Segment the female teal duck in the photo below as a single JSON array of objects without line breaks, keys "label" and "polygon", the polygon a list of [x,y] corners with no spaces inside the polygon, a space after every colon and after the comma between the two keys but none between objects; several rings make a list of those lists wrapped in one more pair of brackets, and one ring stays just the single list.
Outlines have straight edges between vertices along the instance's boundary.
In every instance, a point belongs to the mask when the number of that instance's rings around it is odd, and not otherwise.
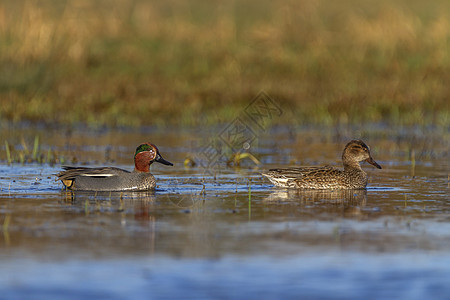
[{"label": "female teal duck", "polygon": [[150,172],[150,166],[154,161],[167,165],[173,166],[172,163],[163,159],[156,146],[150,143],[145,143],[137,147],[134,157],[135,167],[132,172],[118,168],[112,167],[101,167],[97,168],[77,167],[63,166],[64,171],[62,171],[56,175],[66,187],[72,190],[95,191],[142,191],[153,190],[156,185],[156,181],[154,177]]},{"label": "female teal duck", "polygon": [[290,168],[272,169],[262,175],[266,176],[274,185],[287,188],[308,189],[362,189],[366,188],[368,178],[367,174],[363,171],[360,165],[360,161],[366,161],[381,170],[381,166],[376,163],[371,156],[369,148],[362,140],[351,140],[345,147],[342,156],[344,170],[337,169],[330,166],[314,167],[297,167]]}]

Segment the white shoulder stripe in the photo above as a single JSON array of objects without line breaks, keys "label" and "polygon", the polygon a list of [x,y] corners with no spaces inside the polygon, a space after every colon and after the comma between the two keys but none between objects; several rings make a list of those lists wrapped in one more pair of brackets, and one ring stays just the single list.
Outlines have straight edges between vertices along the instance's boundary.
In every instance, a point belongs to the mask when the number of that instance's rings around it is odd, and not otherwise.
[{"label": "white shoulder stripe", "polygon": [[118,176],[115,174],[81,174],[81,176],[92,177],[107,177]]}]

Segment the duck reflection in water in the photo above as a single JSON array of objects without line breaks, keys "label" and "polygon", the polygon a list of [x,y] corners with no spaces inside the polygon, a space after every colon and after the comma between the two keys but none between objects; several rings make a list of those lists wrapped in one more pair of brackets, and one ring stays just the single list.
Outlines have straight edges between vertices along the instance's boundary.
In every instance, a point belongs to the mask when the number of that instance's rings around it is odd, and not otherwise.
[{"label": "duck reflection in water", "polygon": [[303,207],[309,207],[327,211],[339,209],[339,210],[343,209],[347,212],[353,214],[360,214],[360,209],[366,205],[367,201],[367,190],[309,190],[287,189],[281,189],[279,190],[275,190],[263,200],[266,201],[264,202],[274,204],[278,203],[280,204],[295,203]]}]

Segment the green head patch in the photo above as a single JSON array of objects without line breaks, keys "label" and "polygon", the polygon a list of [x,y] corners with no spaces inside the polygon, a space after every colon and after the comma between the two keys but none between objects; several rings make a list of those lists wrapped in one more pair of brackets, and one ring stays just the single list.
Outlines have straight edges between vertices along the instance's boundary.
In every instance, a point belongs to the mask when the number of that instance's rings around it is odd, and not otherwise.
[{"label": "green head patch", "polygon": [[136,158],[136,155],[142,152],[149,151],[155,151],[154,147],[150,146],[152,145],[146,144],[142,144],[136,148],[135,156]]}]

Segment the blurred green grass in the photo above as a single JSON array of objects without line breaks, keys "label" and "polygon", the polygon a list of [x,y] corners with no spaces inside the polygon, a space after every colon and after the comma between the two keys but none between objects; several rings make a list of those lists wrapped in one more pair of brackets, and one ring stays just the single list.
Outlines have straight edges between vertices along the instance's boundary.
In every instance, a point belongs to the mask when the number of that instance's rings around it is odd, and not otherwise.
[{"label": "blurred green grass", "polygon": [[78,124],[120,126],[161,125],[167,124],[194,125],[231,121],[263,89],[283,108],[285,115],[279,122],[302,124],[356,124],[364,122],[387,122],[397,125],[419,124],[449,126],[450,72],[449,46],[450,36],[450,2],[445,0],[427,1],[349,0],[334,2],[321,0],[243,1],[169,0],[165,1],[123,0],[61,1],[57,0],[25,1],[6,0],[0,3],[0,116],[0,120],[12,122],[31,121],[59,124]]}]

